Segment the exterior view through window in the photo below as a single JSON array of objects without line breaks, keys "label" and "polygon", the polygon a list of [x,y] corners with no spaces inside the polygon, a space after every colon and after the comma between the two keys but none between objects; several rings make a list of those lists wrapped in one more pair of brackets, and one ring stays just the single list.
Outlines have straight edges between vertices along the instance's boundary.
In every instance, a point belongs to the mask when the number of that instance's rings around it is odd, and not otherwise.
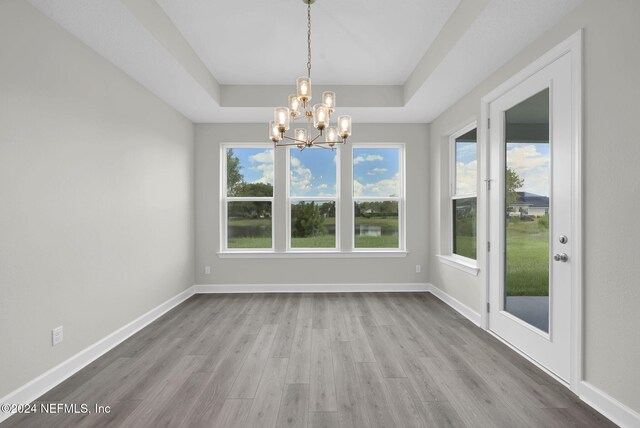
[{"label": "exterior view through window", "polygon": [[338,200],[338,177],[339,149],[331,150],[320,148],[308,148],[302,151],[295,148],[289,148],[289,187],[288,191],[289,215],[289,244],[292,249],[337,249],[336,231],[338,227],[336,219],[336,215]]},{"label": "exterior view through window", "polygon": [[353,152],[353,189],[354,211],[354,239],[353,243],[355,249],[400,249],[401,226],[400,221],[402,212],[403,180],[402,162],[403,151],[401,146],[366,146],[354,145]]},{"label": "exterior view through window", "polygon": [[505,266],[505,310],[546,332],[549,331],[549,257],[550,248],[549,239],[551,168],[549,119],[550,115],[549,102],[549,88],[505,111],[505,140],[506,166],[505,171],[506,243]]},{"label": "exterior view through window", "polygon": [[241,147],[226,147],[224,151],[223,168],[225,172],[223,190],[223,206],[225,211],[223,219],[226,223],[226,238],[225,247],[229,249],[273,249],[272,224],[274,185],[273,150],[270,146],[254,147],[243,146]]},{"label": "exterior view through window", "polygon": [[452,208],[452,254],[475,260],[476,259],[477,235],[477,129],[473,128],[454,139],[452,148],[454,160],[454,169],[451,200]]}]

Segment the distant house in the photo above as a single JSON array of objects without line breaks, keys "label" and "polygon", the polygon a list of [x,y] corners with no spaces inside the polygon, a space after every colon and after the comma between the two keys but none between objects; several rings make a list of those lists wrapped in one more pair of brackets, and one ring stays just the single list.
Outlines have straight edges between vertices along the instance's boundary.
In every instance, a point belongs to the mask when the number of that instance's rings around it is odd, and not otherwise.
[{"label": "distant house", "polygon": [[518,201],[510,206],[511,209],[508,215],[519,217],[523,215],[527,215],[536,217],[540,217],[549,214],[549,197],[526,192],[517,192],[518,196]]}]

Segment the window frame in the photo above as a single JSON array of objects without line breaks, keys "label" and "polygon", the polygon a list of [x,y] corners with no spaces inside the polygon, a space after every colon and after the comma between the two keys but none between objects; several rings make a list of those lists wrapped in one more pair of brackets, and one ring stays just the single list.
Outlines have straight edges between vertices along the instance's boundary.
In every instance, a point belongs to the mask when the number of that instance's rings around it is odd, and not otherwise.
[{"label": "window frame", "polygon": [[[285,191],[286,199],[286,249],[286,253],[341,253],[340,215],[341,177],[340,178],[341,162],[341,147],[337,146],[333,148],[336,154],[335,166],[336,172],[336,191],[334,196],[291,196],[291,154],[292,150],[300,150],[294,146],[286,147],[286,187]],[[319,248],[309,247],[292,247],[291,212],[292,202],[303,202],[301,201],[309,202],[313,201],[317,202],[332,201],[335,203],[335,247],[323,247]],[[325,150],[319,147],[317,148],[307,148],[304,150]]]},{"label": "window frame", "polygon": [[[406,252],[406,211],[405,207],[406,203],[406,177],[405,173],[406,169],[406,143],[354,143],[351,147],[351,164],[350,168],[351,172],[351,227],[350,231],[352,252],[357,253],[377,253]],[[355,197],[353,184],[354,178],[354,166],[353,159],[355,159],[354,154],[356,149],[368,149],[399,149],[399,159],[400,189],[398,197],[373,197],[369,196],[359,197]],[[381,248],[356,248],[355,243],[355,204],[358,202],[375,202],[378,201],[398,201],[398,248],[387,247]]]},{"label": "window frame", "polygon": [[[478,236],[476,232],[476,257],[475,259],[454,253],[454,221],[453,204],[455,200],[475,198],[477,208],[479,191],[478,180],[480,168],[478,167],[476,173],[476,190],[474,193],[456,194],[457,180],[457,164],[456,139],[469,132],[476,129],[477,133],[476,142],[476,159],[477,165],[479,165],[478,158],[479,153],[477,121],[473,121],[449,136],[449,175],[448,214],[449,221],[448,232],[448,253],[450,257],[464,265],[470,267],[477,267],[477,259],[478,253],[477,249],[478,243]],[[477,210],[476,212],[476,224],[478,223]]]},{"label": "window frame", "polygon": [[[222,143],[220,151],[220,196],[219,200],[220,220],[220,253],[273,253],[275,250],[275,222],[274,218],[276,185],[276,155],[274,146],[270,143]],[[273,193],[271,197],[231,197],[227,196],[227,174],[226,153],[227,149],[270,149],[274,150],[273,163],[274,172],[273,185]],[[271,202],[271,247],[259,248],[228,248],[228,206],[229,202]]]}]

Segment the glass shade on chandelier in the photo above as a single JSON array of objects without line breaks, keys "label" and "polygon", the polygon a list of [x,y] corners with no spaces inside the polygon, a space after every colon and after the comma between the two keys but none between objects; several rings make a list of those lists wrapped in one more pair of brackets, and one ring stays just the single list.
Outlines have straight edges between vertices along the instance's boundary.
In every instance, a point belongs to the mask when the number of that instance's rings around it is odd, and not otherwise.
[{"label": "glass shade on chandelier", "polygon": [[[323,92],[319,103],[311,106],[312,93],[311,74],[311,21],[310,6],[316,0],[301,0],[307,5],[308,29],[308,60],[307,65],[308,75],[296,78],[296,93],[288,96],[288,107],[276,107],[274,114],[274,120],[269,123],[269,137],[276,147],[281,146],[295,145],[302,150],[307,147],[317,146],[331,149],[337,144],[344,144],[351,135],[351,117],[346,115],[339,115],[336,126],[331,126],[331,119],[336,107],[336,94],[331,91]],[[303,119],[306,121],[306,128],[295,128],[292,138],[285,133],[290,130],[290,122]],[[317,131],[316,136],[311,135],[313,130]]]}]

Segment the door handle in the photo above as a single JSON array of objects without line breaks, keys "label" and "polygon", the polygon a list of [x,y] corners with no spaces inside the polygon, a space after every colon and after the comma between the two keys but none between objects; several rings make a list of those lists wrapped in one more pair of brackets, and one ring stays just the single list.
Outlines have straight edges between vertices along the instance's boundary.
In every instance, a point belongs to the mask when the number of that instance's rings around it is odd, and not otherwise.
[{"label": "door handle", "polygon": [[555,254],[553,258],[554,258],[555,261],[559,261],[566,262],[568,261],[568,255],[565,253],[557,253],[559,254]]}]

